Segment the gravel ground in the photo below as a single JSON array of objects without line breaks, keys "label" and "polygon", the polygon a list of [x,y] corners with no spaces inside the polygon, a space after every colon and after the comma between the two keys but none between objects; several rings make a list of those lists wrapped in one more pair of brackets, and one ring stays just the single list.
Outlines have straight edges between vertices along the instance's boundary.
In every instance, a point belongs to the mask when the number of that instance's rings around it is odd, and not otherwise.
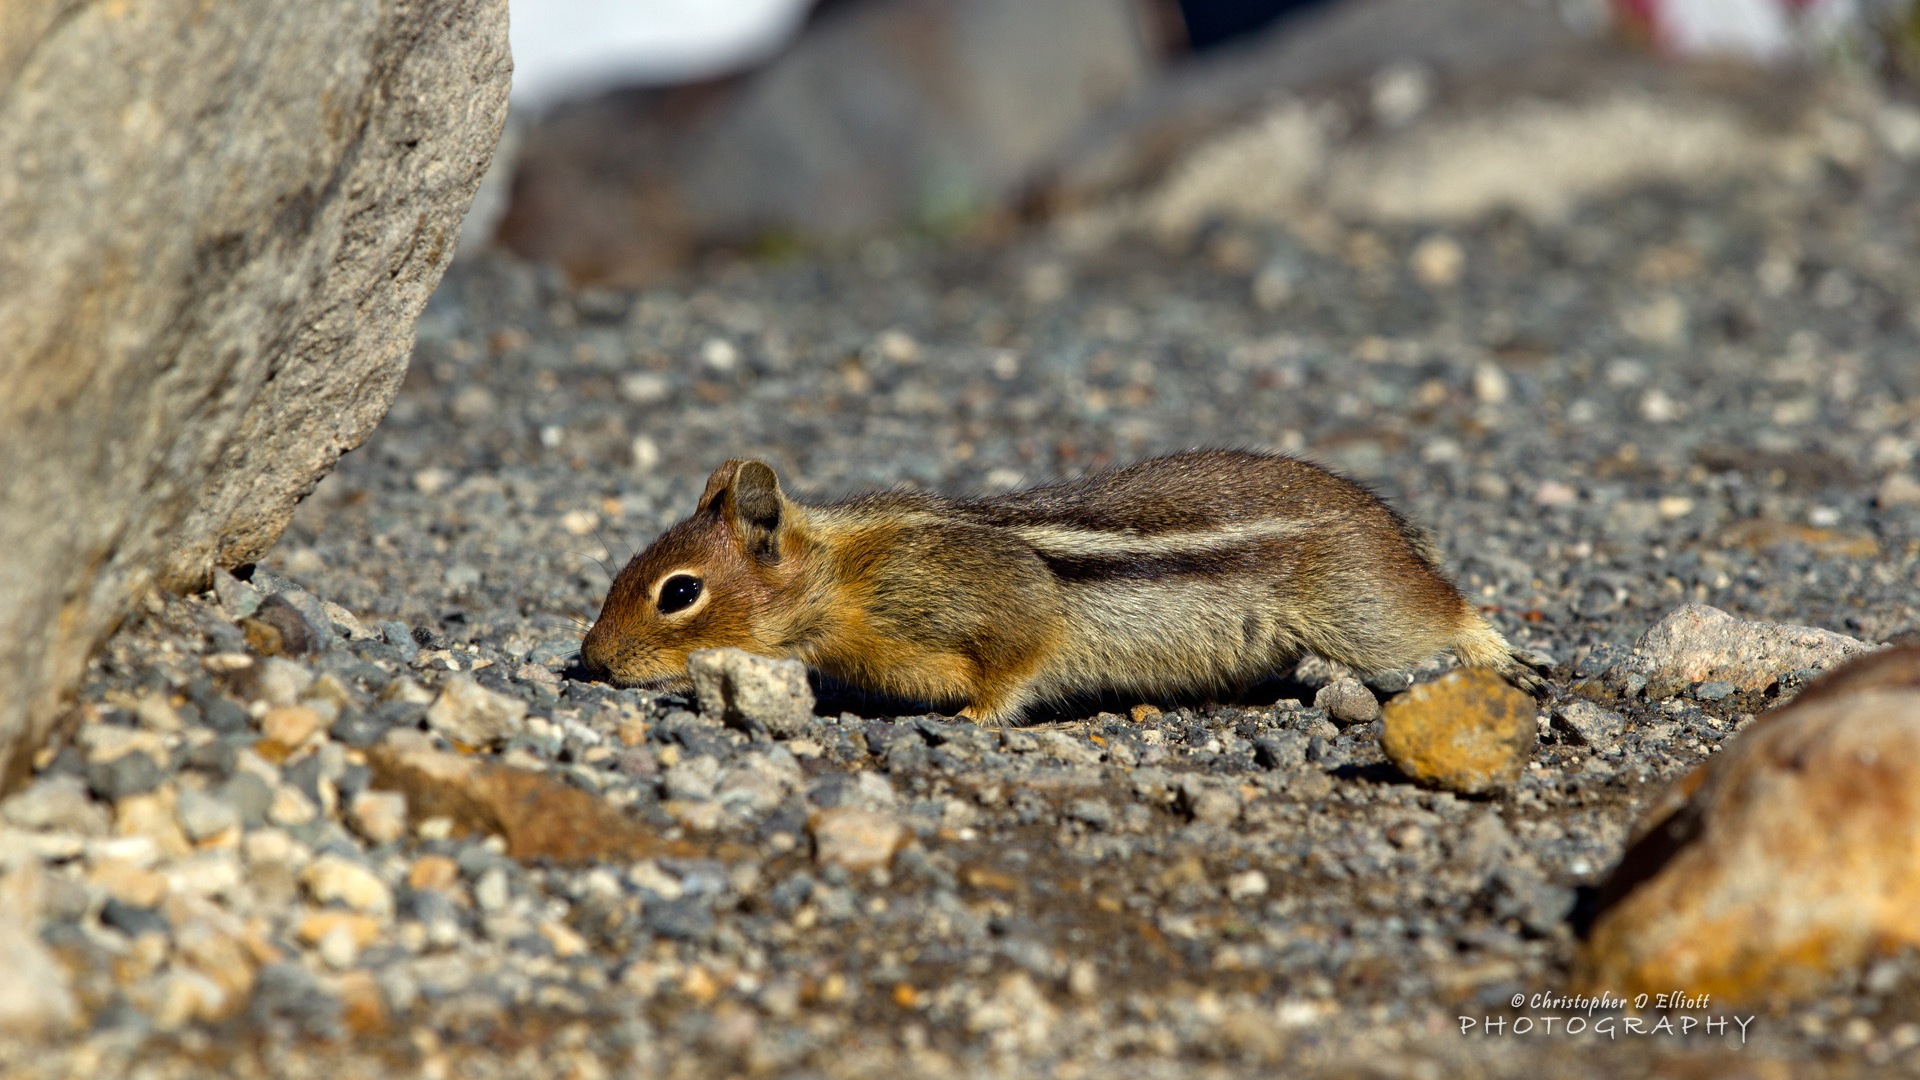
[{"label": "gravel ground", "polygon": [[[70,748],[47,755],[35,798],[65,815],[50,825],[12,804],[11,851],[40,836],[39,934],[70,971],[81,1028],[46,1038],[27,1072],[319,1074],[421,1069],[423,1075],[1273,1075],[1411,1076],[1920,1073],[1920,964],[1887,962],[1818,1001],[1714,1034],[1466,1033],[1460,1021],[1570,1014],[1509,1003],[1566,986],[1582,900],[1619,857],[1634,813],[1663,783],[1708,757],[1768,702],[1708,686],[1665,700],[1591,689],[1625,724],[1582,740],[1544,720],[1533,765],[1501,796],[1473,799],[1411,786],[1383,761],[1374,724],[1341,724],[1313,704],[1324,663],[1239,702],[1061,714],[1013,731],[830,697],[804,735],[776,738],[723,726],[687,700],[577,682],[572,655],[617,563],[691,508],[709,470],[728,456],[765,456],[801,498],[898,485],[987,492],[1198,445],[1295,450],[1371,484],[1436,534],[1463,588],[1514,643],[1552,658],[1561,691],[1607,672],[1650,624],[1685,601],[1885,642],[1920,627],[1920,361],[1920,171],[1872,148],[1797,176],[1629,193],[1547,225],[1508,215],[1445,232],[1304,219],[1291,228],[1215,225],[1181,246],[1139,241],[1078,253],[1037,232],[971,245],[899,240],[772,265],[719,261],[675,286],[636,295],[573,291],[526,265],[486,258],[457,265],[427,310],[409,379],[384,426],[313,494],[271,559],[220,595],[156,600],[109,644],[81,693],[91,722]],[[399,727],[454,732],[502,702],[490,695],[430,717],[456,672],[508,700],[498,755],[600,796],[676,843],[670,854],[566,868],[416,821],[371,793],[366,747]],[[828,820],[855,821],[892,862],[825,858]],[[206,923],[246,947],[225,962],[195,928]],[[156,799],[180,827],[140,824]]]}]

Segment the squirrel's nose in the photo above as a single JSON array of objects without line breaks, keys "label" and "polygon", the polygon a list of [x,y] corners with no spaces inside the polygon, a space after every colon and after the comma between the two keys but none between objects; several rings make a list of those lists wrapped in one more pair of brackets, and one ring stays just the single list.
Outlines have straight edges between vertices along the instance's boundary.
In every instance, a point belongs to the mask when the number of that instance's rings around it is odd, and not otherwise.
[{"label": "squirrel's nose", "polygon": [[609,681],[610,669],[605,644],[606,636],[600,633],[602,624],[597,622],[582,639],[580,654],[580,662],[582,667],[589,676],[596,681]]}]

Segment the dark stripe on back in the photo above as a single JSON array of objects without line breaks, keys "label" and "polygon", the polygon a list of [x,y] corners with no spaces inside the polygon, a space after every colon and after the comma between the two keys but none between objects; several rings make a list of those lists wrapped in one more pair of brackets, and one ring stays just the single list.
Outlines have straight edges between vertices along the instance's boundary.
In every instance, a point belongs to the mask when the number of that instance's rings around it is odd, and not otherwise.
[{"label": "dark stripe on back", "polygon": [[1183,553],[1088,555],[1035,552],[1050,572],[1063,583],[1083,583],[1130,580],[1152,580],[1191,576],[1217,576],[1243,574],[1264,565],[1270,566],[1279,562],[1281,557],[1263,545],[1218,549],[1206,552]]},{"label": "dark stripe on back", "polygon": [[1212,530],[1274,518],[1300,522],[1331,516],[1376,513],[1377,498],[1362,487],[1310,463],[1283,456],[1216,450],[1190,452],[1141,462],[1077,479],[978,499],[947,498],[919,493],[891,492],[857,497],[834,505],[874,509],[918,509],[993,527],[1050,526],[1145,537]]}]

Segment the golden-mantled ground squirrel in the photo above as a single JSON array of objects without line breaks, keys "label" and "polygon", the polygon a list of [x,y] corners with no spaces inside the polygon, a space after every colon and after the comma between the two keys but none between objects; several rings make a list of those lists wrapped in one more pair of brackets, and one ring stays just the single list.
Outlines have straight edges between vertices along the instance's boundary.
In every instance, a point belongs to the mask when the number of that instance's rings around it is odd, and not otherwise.
[{"label": "golden-mantled ground squirrel", "polygon": [[814,506],[789,499],[768,464],[731,459],[712,473],[694,515],[671,528],[621,570],[581,648],[587,671],[617,684],[686,689],[689,653],[723,645],[802,662],[857,689],[939,705],[965,705],[962,714],[993,724],[1017,718],[1028,705],[1102,690],[1149,696],[1239,690],[1280,673],[1308,651],[1368,674],[1407,668],[1449,649],[1465,664],[1488,666],[1533,689],[1540,683],[1440,571],[1426,535],[1367,490],[1300,459],[1250,452],[1209,449],[1154,459],[1073,481],[975,500],[893,491]]}]

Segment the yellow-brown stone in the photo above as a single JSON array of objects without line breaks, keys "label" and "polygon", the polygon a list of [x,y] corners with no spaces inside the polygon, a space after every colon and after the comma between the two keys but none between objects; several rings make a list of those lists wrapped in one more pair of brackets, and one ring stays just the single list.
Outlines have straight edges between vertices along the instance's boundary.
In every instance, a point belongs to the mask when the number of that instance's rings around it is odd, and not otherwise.
[{"label": "yellow-brown stone", "polygon": [[1536,709],[1532,698],[1489,670],[1465,667],[1431,682],[1417,685],[1385,704],[1380,742],[1384,753],[1402,772],[1416,781],[1466,794],[1480,794],[1503,788],[1517,779],[1528,762],[1536,737]]},{"label": "yellow-brown stone", "polygon": [[452,858],[440,855],[425,855],[416,860],[409,868],[407,883],[410,888],[417,890],[426,890],[430,889],[445,890],[455,885],[459,879],[458,865]]},{"label": "yellow-brown stone", "polygon": [[260,724],[262,735],[290,751],[298,749],[323,728],[325,722],[317,711],[304,705],[288,705],[272,708],[263,716]]},{"label": "yellow-brown stone", "polygon": [[339,976],[336,991],[342,1006],[342,1021],[349,1031],[358,1035],[371,1035],[386,1031],[390,1026],[391,1017],[385,995],[372,973],[365,971],[348,971]]},{"label": "yellow-brown stone", "polygon": [[343,929],[357,948],[365,948],[379,938],[381,922],[373,916],[336,909],[317,909],[305,915],[295,927],[296,938],[308,946],[316,945],[329,934]]}]

